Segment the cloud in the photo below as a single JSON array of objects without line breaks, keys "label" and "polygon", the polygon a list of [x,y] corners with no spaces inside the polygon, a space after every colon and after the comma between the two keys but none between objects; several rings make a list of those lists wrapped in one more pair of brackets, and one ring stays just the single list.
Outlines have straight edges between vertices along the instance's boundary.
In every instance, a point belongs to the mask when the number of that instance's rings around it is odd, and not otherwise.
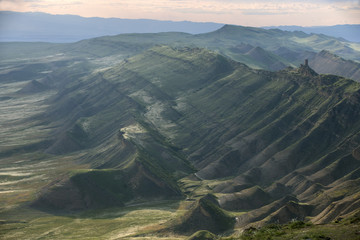
[{"label": "cloud", "polygon": [[101,0],[12,0],[0,0],[0,9],[18,11],[40,11],[57,14],[74,14],[89,17],[95,16],[104,17],[137,18],[148,18],[166,20],[214,21],[218,22],[238,24],[248,23],[252,25],[266,25],[279,23],[286,24],[290,23],[293,24],[335,24],[336,22],[347,23],[360,23],[359,14],[360,16],[360,0],[271,0],[170,0]]},{"label": "cloud", "polygon": [[259,10],[255,11],[251,10],[244,10],[242,13],[245,15],[260,15],[258,16],[265,15],[286,15],[290,13],[288,12],[283,12],[285,11],[279,12],[273,12],[266,10],[265,11]]},{"label": "cloud", "polygon": [[202,13],[225,13],[237,11],[242,11],[246,14],[254,14],[259,13],[260,15],[267,14],[282,14],[301,10],[305,10],[305,8],[318,8],[331,7],[339,9],[355,9],[360,6],[360,0],[295,0],[291,1],[283,0],[274,0],[270,1],[266,0],[188,0],[154,0],[150,1],[146,0],[110,0],[106,1],[92,0],[84,1],[64,0],[60,1],[56,0],[17,0],[13,1],[7,0],[0,0],[0,2],[15,2],[20,3],[29,7],[39,8],[43,8],[67,6],[74,6],[83,5],[84,7],[91,6],[96,6],[103,8],[106,6],[116,6],[124,8],[135,9],[146,11],[156,12],[163,10],[186,13],[185,12],[201,14]]},{"label": "cloud", "polygon": [[79,0],[73,1],[75,0],[64,0],[60,1],[54,0],[0,0],[0,10],[23,11],[21,10],[34,11],[45,11],[50,8],[57,7],[69,7],[79,5],[85,3]]},{"label": "cloud", "polygon": [[6,10],[16,11],[16,10],[20,11],[25,7],[24,4],[23,0],[0,0],[0,9],[1,11]]}]

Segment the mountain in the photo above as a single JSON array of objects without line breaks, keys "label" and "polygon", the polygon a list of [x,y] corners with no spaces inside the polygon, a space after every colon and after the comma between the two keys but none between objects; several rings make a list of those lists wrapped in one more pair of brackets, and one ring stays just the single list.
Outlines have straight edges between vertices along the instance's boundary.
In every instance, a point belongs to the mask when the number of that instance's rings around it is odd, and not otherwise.
[{"label": "mountain", "polygon": [[182,32],[195,34],[213,31],[223,26],[223,24],[213,23],[200,23],[184,21],[183,22],[163,21],[140,19],[99,18],[98,17],[88,18],[72,15],[54,15],[37,12],[30,12],[26,13],[5,11],[0,11],[0,22],[5,23],[0,26],[0,42],[10,42],[14,41],[23,42],[53,42],[57,43],[74,42],[91,38],[109,35],[115,35],[125,33],[146,33],[169,32]]},{"label": "mountain", "polygon": [[280,48],[287,48],[293,51],[302,53],[306,51],[317,52],[324,50],[328,50],[344,58],[359,61],[357,50],[358,43],[352,43],[347,41],[324,35],[314,34],[308,34],[301,32],[294,32],[282,31],[278,29],[269,29],[269,30],[258,28],[229,25],[225,25],[225,26],[213,32],[198,35],[197,38],[203,41],[210,47],[221,45],[224,49],[224,53],[227,53],[226,48],[230,45],[244,43],[263,48],[268,51],[276,51]]},{"label": "mountain", "polygon": [[[259,68],[264,68],[264,63],[257,63],[257,61],[265,61],[262,57],[269,58],[273,60],[266,63],[272,65],[275,61],[291,64],[300,64],[303,60],[274,56],[280,48],[286,48],[292,50],[297,55],[311,52],[315,53],[326,50],[344,58],[356,61],[360,61],[358,48],[359,44],[340,40],[335,38],[323,35],[309,34],[298,32],[293,33],[279,30],[268,30],[257,28],[230,25],[226,25],[221,28],[213,32],[195,35],[182,33],[135,34],[124,34],[108,37],[103,37],[81,41],[77,43],[69,44],[76,49],[76,55],[80,52],[100,56],[104,56],[110,54],[122,53],[126,51],[132,51],[132,54],[139,53],[145,49],[159,44],[163,44],[175,46],[189,46],[205,48],[216,51],[235,60]],[[262,52],[261,57],[250,56],[242,50],[235,49],[244,44],[253,46],[255,52]],[[69,48],[65,48],[64,51],[69,51]],[[265,64],[266,67],[270,67]]]},{"label": "mountain", "polygon": [[[256,28],[226,25],[220,29],[209,33],[192,35],[183,33],[134,34],[125,34],[109,37],[104,37],[81,41],[70,45],[70,47],[66,47],[62,52],[72,54],[86,54],[86,56],[93,57],[121,54],[122,58],[136,54],[160,44],[170,45],[175,47],[188,46],[206,48],[217,52],[236,61],[241,62],[253,68],[269,70],[280,70],[290,66],[294,67],[299,65],[306,59],[310,59],[310,66],[320,73],[333,74],[359,80],[356,74],[357,64],[359,60],[359,44],[349,42],[322,35],[308,34],[298,32],[294,33],[277,30],[267,30]],[[334,63],[335,56],[321,54],[322,62],[317,54],[323,50],[341,57],[342,61],[336,60]],[[327,62],[334,62],[331,68],[329,64],[322,64]],[[338,68],[333,68],[336,61]]]},{"label": "mountain", "polygon": [[[26,42],[73,42],[91,38],[109,35],[114,35],[126,33],[146,33],[169,32],[181,32],[193,34],[197,34],[211,32],[220,28],[225,24],[207,22],[203,23],[184,21],[180,22],[152,20],[148,19],[131,19],[109,18],[101,18],[97,17],[89,18],[73,15],[55,15],[39,12],[22,12],[0,11],[0,21],[7,24],[2,24],[0,30],[0,42],[7,42],[15,41]],[[321,26],[306,27],[294,26],[278,26],[262,27],[265,29],[279,29],[284,31],[301,32],[309,34],[322,34],[353,42],[360,42],[359,30],[360,26],[355,24],[349,25]]]},{"label": "mountain", "polygon": [[255,47],[248,52],[244,54],[249,57],[252,58],[259,66],[259,64],[263,64],[263,69],[267,69],[277,71],[275,70],[280,70],[286,68],[286,63],[281,59],[275,55],[259,47]]},{"label": "mountain", "polygon": [[309,66],[319,73],[326,74],[331,74],[341,76],[352,79],[359,82],[360,80],[359,74],[360,64],[355,61],[345,59],[338,56],[327,50],[323,50],[317,53],[313,52],[305,52],[301,53],[293,51],[287,48],[280,48],[274,52],[276,55],[284,59],[288,59],[290,61],[295,62],[299,61],[303,59],[309,59]]},{"label": "mountain", "polygon": [[[355,73],[349,74],[347,69],[355,69],[359,58],[359,44],[323,35],[307,34],[300,32],[290,32],[273,29],[269,30],[247,27],[227,25],[213,32],[202,34],[193,34],[173,32],[163,33],[129,34],[124,34],[94,38],[72,43],[0,43],[0,61],[19,63],[20,60],[24,62],[31,61],[35,58],[40,59],[44,57],[55,58],[88,58],[94,64],[108,67],[134,55],[158,45],[170,45],[176,47],[195,47],[206,48],[217,52],[236,61],[241,62],[253,68],[268,70],[281,70],[288,66],[295,67],[300,65],[306,59],[310,59],[310,66],[320,73],[335,74],[358,80]],[[344,60],[334,61],[334,57],[322,54],[321,58],[313,58],[319,53],[324,50],[338,56]],[[325,62],[337,62],[338,66],[347,65],[343,68],[318,66]],[[321,61],[319,65],[313,61]]]},{"label": "mountain", "polygon": [[347,78],[353,79],[359,82],[360,80],[360,63],[349,60],[344,59],[337,56],[328,51],[323,50],[317,54],[311,57],[309,57],[310,65],[315,70],[320,73],[331,73],[331,74],[343,76]]},{"label": "mountain", "polygon": [[[139,54],[123,58],[120,40],[138,38],[142,35],[122,35],[83,41],[75,44],[56,45],[59,52],[49,56],[44,44],[45,57],[38,56],[32,60],[3,60],[1,69],[0,108],[3,113],[1,120],[4,127],[0,130],[1,147],[1,190],[5,197],[1,199],[2,235],[3,239],[44,237],[53,239],[94,237],[107,238],[179,237],[183,239],[201,230],[207,230],[216,234],[227,234],[235,236],[245,228],[263,226],[270,223],[287,223],[295,219],[320,224],[333,224],[338,220],[338,229],[344,229],[348,226],[358,230],[359,197],[360,139],[360,83],[337,76],[318,74],[305,63],[296,68],[290,67],[276,72],[254,69],[211,50],[194,46],[184,47],[181,39],[172,46],[161,45],[141,48],[141,41],[133,43],[132,51]],[[235,42],[241,51],[263,53],[262,49],[246,45],[238,46],[253,29],[235,29],[233,35],[227,26],[224,33],[215,32],[211,34]],[[273,31],[259,30],[256,34],[269,34],[268,38],[272,38]],[[194,40],[205,43],[206,35],[200,35]],[[191,34],[179,36],[191,39]],[[349,230],[346,234],[355,234],[355,230]],[[160,38],[156,33],[153,41]]]},{"label": "mountain", "polygon": [[360,42],[360,25],[358,24],[349,24],[345,25],[323,26],[302,27],[300,26],[281,26],[263,27],[266,29],[272,29],[274,28],[287,31],[301,31],[309,34],[313,33],[318,34],[322,34],[335,37],[337,38],[341,38],[354,42]]},{"label": "mountain", "polygon": [[[0,11],[0,21],[5,22],[0,29],[0,41],[23,41],[72,42],[89,39],[78,43],[74,43],[72,47],[63,48],[61,44],[48,44],[47,50],[41,49],[37,52],[32,52],[31,56],[43,52],[59,54],[60,49],[70,54],[74,50],[74,55],[85,54],[89,56],[104,56],[120,54],[124,57],[131,56],[159,44],[204,47],[219,52],[223,55],[244,63],[254,68],[269,70],[279,70],[289,66],[296,67],[306,59],[323,50],[329,51],[347,60],[359,61],[359,44],[350,42],[340,38],[331,37],[321,34],[309,34],[299,31],[290,32],[277,29],[265,29],[208,23],[174,22],[147,20],[135,20],[123,19],[85,18],[69,15],[53,15],[42,13],[23,13]],[[22,48],[23,43],[19,43],[11,48],[5,47],[6,43],[1,43],[2,58],[7,59],[14,57],[29,57],[29,47]],[[238,48],[243,45],[250,44],[255,48],[252,53],[242,52]],[[318,71],[322,73],[337,74],[352,78],[349,74],[343,74],[338,71],[333,73],[329,67],[327,72]],[[122,33],[148,33],[147,35],[125,34],[118,35]],[[31,43],[34,48],[42,44]],[[346,25],[347,28],[356,27]],[[355,34],[358,31],[350,31]],[[102,37],[106,35],[117,35]],[[88,38],[99,37],[95,39]]]}]

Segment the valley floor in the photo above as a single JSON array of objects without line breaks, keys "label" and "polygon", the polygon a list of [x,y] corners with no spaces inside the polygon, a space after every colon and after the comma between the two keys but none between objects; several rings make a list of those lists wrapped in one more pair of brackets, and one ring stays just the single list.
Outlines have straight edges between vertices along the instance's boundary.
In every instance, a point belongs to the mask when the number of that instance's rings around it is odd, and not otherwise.
[{"label": "valley floor", "polygon": [[[28,208],[8,211],[1,214],[7,220],[0,222],[0,238],[3,239],[133,239],[132,235],[144,232],[150,232],[160,227],[166,222],[182,214],[183,210],[179,209],[179,201],[163,201],[112,209],[88,211],[80,214],[54,215]],[[182,239],[185,237],[172,235],[167,237],[165,236],[157,238],[159,239]],[[154,238],[151,233],[145,239]],[[143,239],[143,237],[139,237],[135,239]]]},{"label": "valley floor", "polygon": [[[120,208],[88,211],[80,214],[54,215],[28,208],[23,208],[16,210],[2,212],[1,217],[7,219],[0,222],[0,239],[6,239],[97,239],[188,239],[189,236],[181,235],[177,235],[173,233],[163,233],[159,234],[159,230],[165,228],[168,222],[183,214],[186,210],[186,202],[172,201],[160,201],[158,202],[146,203]],[[234,240],[259,240],[263,239],[284,240],[301,240],[305,239],[312,240],[356,240],[360,239],[360,218],[352,218],[344,220],[339,223],[335,223],[323,225],[314,225],[301,222],[295,222],[283,225],[273,224],[257,229],[251,228],[245,230],[237,229],[217,237],[213,239]]]}]

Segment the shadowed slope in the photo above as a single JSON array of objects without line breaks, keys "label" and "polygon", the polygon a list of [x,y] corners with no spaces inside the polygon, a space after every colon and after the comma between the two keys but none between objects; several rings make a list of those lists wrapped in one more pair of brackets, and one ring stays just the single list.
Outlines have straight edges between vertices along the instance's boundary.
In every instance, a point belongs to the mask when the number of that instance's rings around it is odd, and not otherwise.
[{"label": "shadowed slope", "polygon": [[208,194],[198,200],[192,205],[187,213],[179,219],[172,223],[175,225],[172,230],[176,232],[187,233],[191,233],[195,232],[199,230],[207,230],[212,232],[217,233],[223,232],[232,228],[235,222],[234,218],[229,216],[220,208],[214,195]]}]

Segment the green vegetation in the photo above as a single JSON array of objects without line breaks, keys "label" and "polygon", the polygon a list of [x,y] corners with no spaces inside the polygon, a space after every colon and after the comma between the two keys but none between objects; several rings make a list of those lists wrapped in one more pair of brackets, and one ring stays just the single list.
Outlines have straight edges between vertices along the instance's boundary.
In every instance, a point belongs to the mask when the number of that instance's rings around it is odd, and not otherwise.
[{"label": "green vegetation", "polygon": [[249,228],[245,230],[239,238],[224,238],[227,239],[234,239],[249,240],[253,239],[260,240],[264,239],[281,240],[293,239],[296,240],[310,239],[315,240],[329,239],[334,240],[346,239],[353,240],[358,239],[358,229],[359,225],[338,224],[320,225],[314,225],[302,222],[303,221],[295,221],[288,224],[283,225],[273,224],[262,227],[258,229],[254,228]]},{"label": "green vegetation", "polygon": [[200,206],[201,207],[205,209],[214,219],[217,222],[220,232],[230,229],[234,226],[234,218],[229,216],[218,206],[211,201],[206,198],[201,198],[199,202]]},{"label": "green vegetation", "polygon": [[[281,65],[293,65],[299,60],[276,56],[280,43],[297,53],[305,51],[317,51],[326,46],[332,46],[329,37],[231,26],[227,26],[215,32],[199,35],[172,33],[138,35],[132,34],[86,40],[74,44],[48,45],[34,44],[35,51],[43,48],[43,52],[26,60],[2,59],[0,97],[1,122],[5,127],[0,129],[0,218],[1,238],[8,239],[30,238],[73,239],[146,238],[183,239],[231,238],[238,239],[339,239],[340,234],[349,234],[349,239],[356,239],[357,215],[360,188],[358,150],[360,143],[360,84],[348,79],[332,75],[319,75],[307,66],[274,72],[253,69],[234,60],[244,59],[245,63],[264,68],[275,68]],[[337,40],[334,52],[342,52],[349,44]],[[357,50],[351,48],[345,55],[354,57]],[[346,217],[346,221],[334,224],[340,217]],[[288,223],[284,225],[270,224],[275,222]],[[248,229],[240,236],[241,229]],[[13,55],[21,56],[20,50]],[[256,225],[263,228],[249,228]],[[293,219],[302,220],[289,223]]]},{"label": "green vegetation", "polygon": [[213,240],[217,239],[216,235],[214,235],[214,234],[210,232],[205,230],[200,230],[202,231],[199,231],[190,236],[187,240]]},{"label": "green vegetation", "polygon": [[144,204],[140,206],[130,206],[122,208],[113,208],[98,210],[84,212],[80,214],[72,214],[64,216],[59,216],[37,212],[33,210],[29,210],[16,213],[12,212],[12,218],[24,218],[24,212],[28,218],[32,216],[35,218],[30,220],[11,221],[0,224],[0,235],[1,239],[23,239],[27,238],[34,239],[100,239],[125,238],[138,233],[156,229],[158,225],[181,214],[182,211],[177,211],[178,201],[163,201]]},{"label": "green vegetation", "polygon": [[245,230],[241,237],[241,239],[247,240],[258,239],[271,239],[274,237],[276,237],[281,236],[285,234],[285,232],[282,227],[282,226],[274,224],[273,224],[265,227],[263,227],[259,229],[253,228],[249,228]]},{"label": "green vegetation", "polygon": [[111,170],[107,171],[101,170],[93,170],[86,173],[81,173],[77,174],[70,178],[70,181],[74,183],[82,192],[83,195],[87,195],[96,203],[105,206],[120,205],[125,202],[130,200],[132,198],[132,194],[129,186],[126,185],[126,181],[124,181],[124,175],[121,171]]}]

